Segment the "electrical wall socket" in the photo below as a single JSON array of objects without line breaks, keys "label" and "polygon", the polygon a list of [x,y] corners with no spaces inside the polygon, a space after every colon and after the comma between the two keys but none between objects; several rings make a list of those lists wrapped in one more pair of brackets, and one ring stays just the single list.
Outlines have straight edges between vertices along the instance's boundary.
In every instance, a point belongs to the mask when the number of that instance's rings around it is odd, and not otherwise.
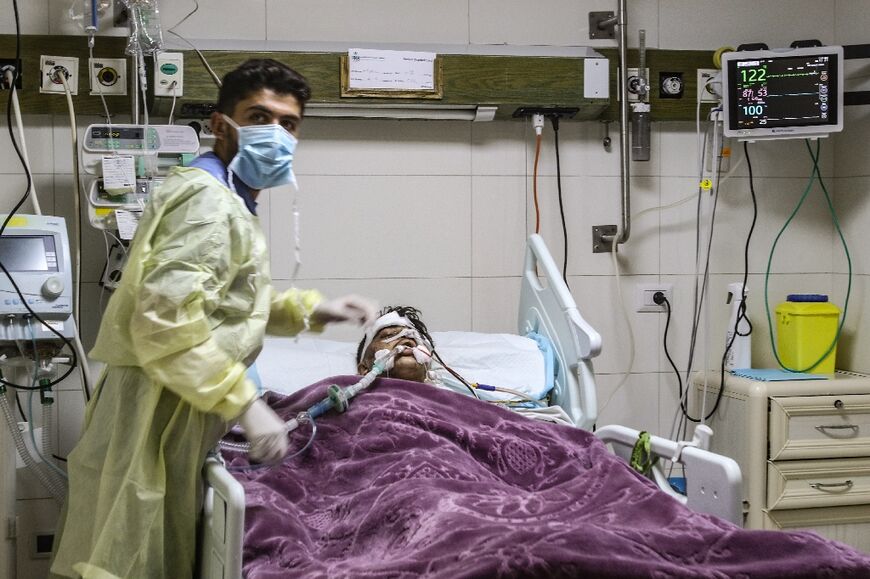
[{"label": "electrical wall socket", "polygon": [[20,90],[22,87],[22,72],[20,60],[16,61],[14,58],[0,58],[0,90],[8,90],[12,89],[9,85],[6,73],[10,71],[14,74],[17,69],[18,75],[15,84],[16,88]]},{"label": "electrical wall socket", "polygon": [[639,284],[636,289],[635,299],[637,312],[666,312],[667,308],[664,304],[660,305],[655,303],[653,297],[656,292],[663,292],[673,310],[674,305],[673,296],[673,284],[658,283],[660,284]]},{"label": "electrical wall socket", "polygon": [[649,100],[650,85],[649,68],[645,68],[645,72],[647,85],[647,89],[643,99],[640,98],[639,90],[641,81],[639,68],[627,68],[628,86],[628,102],[648,102]]},{"label": "electrical wall socket", "polygon": [[126,95],[128,82],[127,71],[127,60],[124,58],[90,58],[88,67],[89,75],[90,91],[91,95]]},{"label": "electrical wall socket", "polygon": [[154,72],[154,95],[157,97],[183,97],[183,53],[162,52],[158,54]]},{"label": "electrical wall socket", "polygon": [[40,84],[40,93],[47,94],[65,94],[64,86],[57,75],[62,74],[65,76],[68,86],[72,95],[77,95],[78,91],[79,59],[72,57],[64,57],[41,55],[40,60],[41,81]]},{"label": "electrical wall socket", "polygon": [[[721,90],[721,71],[714,69],[697,69],[697,89],[700,93],[702,103],[718,103],[721,97],[717,95]],[[707,83],[713,81],[709,87]]]}]

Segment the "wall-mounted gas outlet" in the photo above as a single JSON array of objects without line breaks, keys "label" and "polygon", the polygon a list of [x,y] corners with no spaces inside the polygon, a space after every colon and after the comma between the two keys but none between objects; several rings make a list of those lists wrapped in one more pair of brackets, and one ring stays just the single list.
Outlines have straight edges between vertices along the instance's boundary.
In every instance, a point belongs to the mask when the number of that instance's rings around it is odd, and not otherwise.
[{"label": "wall-mounted gas outlet", "polygon": [[658,283],[654,284],[639,284],[636,289],[635,299],[637,312],[664,312],[668,310],[664,303],[660,305],[655,303],[654,295],[658,292],[662,292],[673,310],[674,305],[673,296],[673,284]]},{"label": "wall-mounted gas outlet", "polygon": [[20,60],[17,61],[13,58],[2,58],[0,61],[0,90],[10,90],[11,88],[8,78],[7,73],[11,73],[14,75],[17,70],[18,74],[15,83],[16,88],[20,90],[22,87],[22,70]]},{"label": "wall-mounted gas outlet", "polygon": [[650,81],[649,78],[649,68],[645,68],[646,89],[641,99],[641,93],[643,90],[643,79],[641,79],[639,68],[628,68],[627,71],[628,82],[627,80],[628,98],[629,102],[648,102],[650,89],[649,88]]},{"label": "wall-mounted gas outlet", "polygon": [[60,75],[64,77],[72,95],[77,95],[78,89],[79,59],[72,57],[62,57],[41,55],[40,58],[40,70],[41,74],[40,93],[55,94],[65,94],[64,86]]},{"label": "wall-mounted gas outlet", "polygon": [[123,58],[89,58],[89,73],[90,91],[92,95],[127,95],[127,60]]},{"label": "wall-mounted gas outlet", "polygon": [[721,79],[721,71],[714,69],[697,69],[697,89],[700,95],[702,103],[716,103],[720,101],[722,88]]},{"label": "wall-mounted gas outlet", "polygon": [[183,53],[177,53],[163,52],[158,54],[154,72],[154,95],[158,97],[183,97]]}]

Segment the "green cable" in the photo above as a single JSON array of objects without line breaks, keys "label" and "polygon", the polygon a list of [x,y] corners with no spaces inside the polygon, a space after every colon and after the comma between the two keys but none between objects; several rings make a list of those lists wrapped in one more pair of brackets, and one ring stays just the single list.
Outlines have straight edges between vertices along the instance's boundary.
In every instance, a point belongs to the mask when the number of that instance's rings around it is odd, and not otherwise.
[{"label": "green cable", "polygon": [[[777,235],[771,248],[765,275],[764,293],[765,307],[772,351],[780,367],[789,372],[799,373],[810,371],[821,363],[834,349],[837,345],[845,322],[851,293],[852,275],[852,265],[850,253],[829,194],[822,178],[818,162],[821,142],[817,140],[815,155],[808,140],[804,140],[813,163],[813,170],[806,188],[797,205]],[[779,240],[804,203],[817,176],[836,230],[843,246],[848,265],[848,278],[847,291],[841,319],[835,336],[831,344],[818,360],[806,368],[802,369],[795,369],[785,366],[778,355],[771,318],[768,293],[770,272],[774,253]]]}]

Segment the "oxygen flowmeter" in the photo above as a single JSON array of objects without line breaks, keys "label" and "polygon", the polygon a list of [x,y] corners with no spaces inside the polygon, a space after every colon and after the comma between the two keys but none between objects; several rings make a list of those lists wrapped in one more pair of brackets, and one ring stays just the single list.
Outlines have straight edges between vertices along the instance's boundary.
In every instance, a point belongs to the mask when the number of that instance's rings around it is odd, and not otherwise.
[{"label": "oxygen flowmeter", "polygon": [[[17,340],[26,341],[45,339],[59,339],[53,331],[33,318],[31,310],[64,337],[71,339],[75,336],[75,326],[72,317],[73,290],[69,242],[65,221],[62,217],[16,214],[10,220],[0,239],[0,261],[13,278],[20,291],[20,296],[7,275],[0,273],[0,343]],[[5,220],[6,215],[0,215],[0,220]]]}]

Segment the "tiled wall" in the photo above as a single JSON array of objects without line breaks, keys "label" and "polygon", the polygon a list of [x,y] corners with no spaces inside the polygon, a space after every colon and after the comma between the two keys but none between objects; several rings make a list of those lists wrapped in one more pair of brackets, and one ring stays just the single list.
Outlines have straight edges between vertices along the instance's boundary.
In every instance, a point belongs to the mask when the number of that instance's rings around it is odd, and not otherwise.
[{"label": "tiled wall", "polygon": [[[304,124],[296,165],[302,190],[303,264],[301,285],[313,285],[334,296],[347,291],[372,296],[384,303],[407,302],[422,308],[432,329],[514,330],[524,238],[535,227],[530,185],[535,141],[528,126],[512,122],[357,121],[308,119]],[[242,48],[245,40],[267,48],[291,42],[503,44],[565,46],[613,46],[612,41],[588,41],[587,11],[615,9],[615,1],[409,0],[404,2],[335,0],[313,3],[296,0],[245,0],[212,0],[177,30],[190,38]],[[615,280],[609,255],[591,253],[591,225],[618,222],[619,168],[617,145],[609,152],[602,147],[603,128],[598,122],[564,123],[560,132],[563,187],[570,242],[568,270],[570,286],[585,316],[604,336],[604,351],[596,361],[602,403],[609,398],[627,364],[626,331],[615,304]],[[628,2],[632,30],[647,29],[647,46],[671,49],[707,49],[759,40],[781,47],[796,38],[818,38],[824,42],[861,42],[867,19],[861,0],[822,3],[811,0],[766,1],[658,0]],[[694,263],[694,201],[666,211],[646,213],[633,223],[631,241],[619,250],[626,306],[633,311],[637,283],[674,283],[674,319],[669,340],[672,353],[682,367],[687,356]],[[760,210],[750,263],[750,315],[756,324],[753,348],[756,364],[771,363],[761,293],[768,248],[803,189],[810,168],[802,143],[753,144],[750,149]],[[859,109],[846,116],[852,123],[840,138],[823,143],[823,171],[835,189],[858,273],[843,360],[852,367],[865,369],[870,340],[853,336],[863,319],[864,274],[870,274],[861,238],[870,220],[865,195],[870,179],[864,160],[863,132],[870,110]],[[600,424],[620,422],[667,435],[675,406],[676,385],[661,349],[664,315],[629,313],[638,346],[632,377],[602,413]],[[771,303],[793,290],[841,294],[844,270],[821,196],[814,195],[783,240],[775,264]],[[732,174],[723,185],[712,255],[710,360],[720,356],[726,322],[725,287],[742,273],[742,244],[751,216],[746,165],[738,149]],[[689,122],[654,124],[652,161],[633,166],[633,212],[676,202],[695,193],[697,181],[695,126]],[[44,210],[71,216],[71,159],[66,116],[26,118],[27,136]],[[275,190],[265,195],[262,212],[271,243],[276,284],[287,285],[290,272],[289,191]],[[543,232],[558,262],[562,257],[552,132],[547,126],[540,181]],[[105,255],[102,236],[85,227],[84,341],[91,343],[99,316],[99,277]],[[74,33],[64,19],[65,3],[48,0],[21,2],[24,33]],[[4,130],[0,136],[0,207],[8,208],[24,182]],[[73,389],[63,394],[60,453],[69,452],[82,417],[80,395]],[[163,2],[163,22],[170,26],[192,9],[193,2]],[[0,33],[12,33],[11,10],[1,10]],[[328,332],[331,337],[356,337],[356,331],[341,329]],[[851,71],[866,86],[870,69]]]}]

